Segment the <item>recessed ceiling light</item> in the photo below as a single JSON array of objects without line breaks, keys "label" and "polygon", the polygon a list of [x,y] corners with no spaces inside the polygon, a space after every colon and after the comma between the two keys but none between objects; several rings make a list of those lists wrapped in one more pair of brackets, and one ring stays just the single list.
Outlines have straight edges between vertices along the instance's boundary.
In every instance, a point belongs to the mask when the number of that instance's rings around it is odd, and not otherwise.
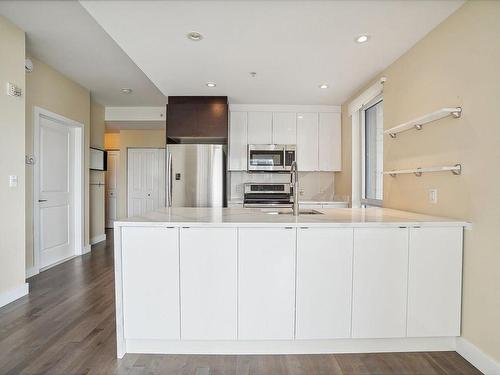
[{"label": "recessed ceiling light", "polygon": [[122,88],[121,91],[122,93],[127,94],[131,94],[133,90],[130,88]]},{"label": "recessed ceiling light", "polygon": [[362,44],[360,43],[364,43],[368,41],[370,37],[366,34],[362,34],[362,35],[357,36],[355,39],[356,42]]},{"label": "recessed ceiling light", "polygon": [[216,87],[216,83],[214,82],[208,82],[207,81],[206,86],[212,88]]},{"label": "recessed ceiling light", "polygon": [[324,83],[322,85],[321,83],[318,87],[321,89],[326,89],[330,86],[328,84]]},{"label": "recessed ceiling light", "polygon": [[303,119],[303,115],[298,115],[297,118],[299,119]]},{"label": "recessed ceiling light", "polygon": [[193,41],[199,41],[204,38],[203,37],[201,33],[194,31],[187,33],[187,38]]}]

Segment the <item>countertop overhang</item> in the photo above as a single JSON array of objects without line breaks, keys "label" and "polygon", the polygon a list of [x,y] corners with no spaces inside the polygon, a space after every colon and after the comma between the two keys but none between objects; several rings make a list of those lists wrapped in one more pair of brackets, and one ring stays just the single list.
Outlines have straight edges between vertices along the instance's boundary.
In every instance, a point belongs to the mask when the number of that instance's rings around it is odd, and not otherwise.
[{"label": "countertop overhang", "polygon": [[296,217],[290,214],[271,214],[260,209],[240,208],[195,208],[174,207],[170,208],[162,208],[142,215],[119,220],[115,222],[115,227],[132,226],[187,226],[238,227],[255,227],[259,226],[272,227],[286,226],[295,227],[341,227],[420,226],[424,227],[441,226],[458,226],[469,228],[471,224],[462,220],[421,214],[385,208],[343,208],[317,209],[323,214],[303,215]]}]

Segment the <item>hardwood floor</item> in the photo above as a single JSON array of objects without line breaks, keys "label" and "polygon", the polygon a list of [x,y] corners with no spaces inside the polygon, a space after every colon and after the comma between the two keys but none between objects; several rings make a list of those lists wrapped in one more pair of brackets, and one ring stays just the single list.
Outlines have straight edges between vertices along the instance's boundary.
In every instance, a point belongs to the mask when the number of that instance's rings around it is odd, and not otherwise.
[{"label": "hardwood floor", "polygon": [[[116,345],[115,332],[112,240],[93,247],[92,253],[71,260],[42,273],[30,279],[30,295],[0,309],[0,374],[125,374],[240,375],[323,374],[327,375],[406,374],[481,374],[476,369],[455,352],[319,355],[233,356],[151,355],[140,355],[128,354],[121,360],[116,359]],[[112,233],[108,233],[108,238],[112,237]]]}]

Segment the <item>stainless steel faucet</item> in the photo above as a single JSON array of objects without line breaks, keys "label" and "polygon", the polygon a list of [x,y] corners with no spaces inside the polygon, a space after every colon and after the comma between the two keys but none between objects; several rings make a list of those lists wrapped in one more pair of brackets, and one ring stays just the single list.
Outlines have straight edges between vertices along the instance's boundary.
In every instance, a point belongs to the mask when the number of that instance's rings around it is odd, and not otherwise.
[{"label": "stainless steel faucet", "polygon": [[299,216],[299,186],[298,175],[297,162],[293,161],[291,165],[291,170],[290,168],[291,176],[291,181],[293,189],[293,216]]}]

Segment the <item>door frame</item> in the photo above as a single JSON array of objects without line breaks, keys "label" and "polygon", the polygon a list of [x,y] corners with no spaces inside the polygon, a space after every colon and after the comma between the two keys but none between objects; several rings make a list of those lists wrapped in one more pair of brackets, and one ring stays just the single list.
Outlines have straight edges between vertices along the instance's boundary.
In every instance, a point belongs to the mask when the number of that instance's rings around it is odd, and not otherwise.
[{"label": "door frame", "polygon": [[[33,173],[33,249],[35,274],[84,253],[84,224],[85,220],[84,215],[85,190],[84,185],[85,178],[84,173],[85,148],[84,147],[84,124],[75,121],[37,106],[34,106],[33,113],[33,152],[35,161]],[[73,197],[74,211],[74,242],[75,246],[73,256],[46,267],[40,268],[40,211],[38,203],[40,183],[40,149],[39,145],[40,139],[40,118],[46,118],[56,122],[72,130],[74,141],[73,175],[75,188]]]},{"label": "door frame", "polygon": [[[119,189],[120,183],[120,160],[121,156],[120,149],[108,149],[108,160],[111,153],[116,153],[118,156],[118,164],[115,171],[116,179],[116,189],[115,187],[116,195],[116,207],[117,221],[118,219],[118,209],[119,201],[120,187]],[[108,187],[106,183],[105,190],[105,229],[112,228],[114,226],[109,227],[108,224],[107,210],[108,204]],[[109,167],[109,161],[107,165]],[[108,174],[108,171],[104,172]],[[107,177],[104,178],[107,180]]]}]

